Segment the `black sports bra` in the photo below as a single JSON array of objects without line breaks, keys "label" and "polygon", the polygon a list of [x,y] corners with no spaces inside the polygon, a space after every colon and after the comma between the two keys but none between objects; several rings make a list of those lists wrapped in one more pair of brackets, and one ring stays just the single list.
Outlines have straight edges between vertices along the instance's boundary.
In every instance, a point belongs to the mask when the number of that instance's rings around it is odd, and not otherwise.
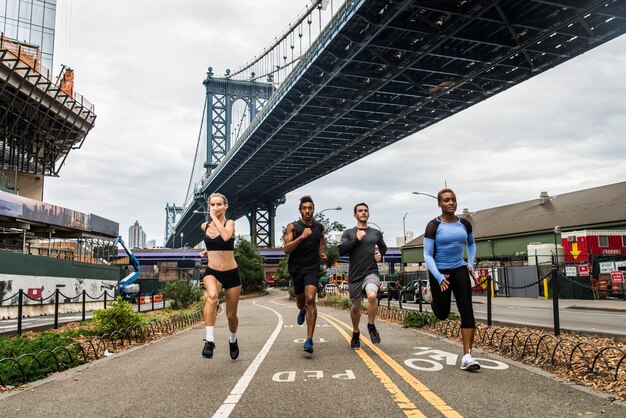
[{"label": "black sports bra", "polygon": [[234,251],[234,244],[235,240],[233,236],[225,242],[219,233],[218,236],[214,238],[211,237],[206,234],[207,225],[204,230],[205,234],[204,239],[205,246],[207,251]]}]

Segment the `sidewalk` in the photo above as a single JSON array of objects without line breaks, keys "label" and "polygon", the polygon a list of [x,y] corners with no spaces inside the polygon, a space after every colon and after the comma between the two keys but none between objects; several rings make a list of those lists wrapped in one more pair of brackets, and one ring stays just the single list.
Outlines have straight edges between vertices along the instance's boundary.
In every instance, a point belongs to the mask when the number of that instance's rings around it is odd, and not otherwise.
[{"label": "sidewalk", "polygon": [[[626,312],[626,302],[622,300],[592,300],[558,299],[560,331],[578,333],[593,336],[613,338],[622,341],[626,341],[626,324],[624,320]],[[554,330],[553,299],[546,300],[542,298],[498,297],[492,299],[492,320],[494,324],[513,326],[526,326],[549,330]],[[488,313],[487,297],[473,295],[474,310],[476,318],[485,321]]]}]

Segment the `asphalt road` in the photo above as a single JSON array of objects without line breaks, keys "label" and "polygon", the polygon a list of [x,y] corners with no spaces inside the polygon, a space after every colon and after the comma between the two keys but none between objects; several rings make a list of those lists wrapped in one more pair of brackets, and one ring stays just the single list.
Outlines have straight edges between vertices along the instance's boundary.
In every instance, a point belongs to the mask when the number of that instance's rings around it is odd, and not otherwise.
[{"label": "asphalt road", "polygon": [[[286,292],[274,290],[268,296],[241,301],[239,307],[240,328],[238,333],[241,355],[237,361],[229,360],[226,321],[222,314],[217,319],[215,357],[209,360],[201,357],[203,326],[199,325],[187,331],[52,377],[23,391],[0,395],[0,408],[6,416],[96,416],[100,417],[207,416],[257,417],[416,416],[476,417],[580,416],[624,417],[626,407],[518,364],[478,350],[474,356],[482,359],[483,370],[473,373],[459,370],[461,347],[444,339],[379,321],[382,343],[374,347],[364,335],[361,350],[352,350],[349,345],[349,313],[329,308],[321,308],[315,335],[315,353],[311,356],[302,352],[305,329],[296,325],[295,303],[287,300]],[[366,333],[365,318],[362,318],[361,332]]]},{"label": "asphalt road", "polygon": [[[622,340],[626,339],[626,302],[617,302],[623,305],[621,311],[613,311],[599,307],[595,309],[591,303],[586,309],[579,309],[575,301],[568,300],[567,302],[562,302],[559,310],[560,326],[562,330],[609,336]],[[533,299],[513,298],[498,298],[494,303],[492,309],[492,320],[497,323],[552,329],[554,326],[552,301],[544,301]],[[486,323],[488,316],[487,302],[474,300],[473,305],[475,318]],[[420,305],[410,302],[401,304],[404,309],[413,310],[418,310]],[[423,304],[423,310],[431,311],[429,304]],[[458,312],[453,300],[452,311]],[[380,304],[386,306],[387,302],[384,298]],[[398,306],[397,301],[391,301],[392,306]]]}]

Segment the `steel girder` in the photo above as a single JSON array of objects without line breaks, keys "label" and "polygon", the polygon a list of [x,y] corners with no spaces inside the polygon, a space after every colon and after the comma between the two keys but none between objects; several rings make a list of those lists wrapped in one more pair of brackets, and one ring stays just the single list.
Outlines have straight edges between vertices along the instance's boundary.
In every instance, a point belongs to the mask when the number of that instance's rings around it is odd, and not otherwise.
[{"label": "steel girder", "polygon": [[57,176],[69,152],[73,149],[80,148],[88,133],[94,125],[96,116],[93,112],[93,106],[79,95],[71,96],[67,94],[45,77],[21,60],[19,56],[4,48],[0,48],[0,168],[13,169],[25,173]]},{"label": "steel girder", "polygon": [[[589,50],[626,32],[626,3],[622,0],[605,1],[589,0],[526,0],[408,1],[363,0],[352,2],[325,32],[262,109],[230,153],[213,171],[205,184],[207,188],[223,192],[236,207],[246,207],[247,202],[272,200],[446,118]],[[232,210],[231,217],[244,216],[246,211]]]}]

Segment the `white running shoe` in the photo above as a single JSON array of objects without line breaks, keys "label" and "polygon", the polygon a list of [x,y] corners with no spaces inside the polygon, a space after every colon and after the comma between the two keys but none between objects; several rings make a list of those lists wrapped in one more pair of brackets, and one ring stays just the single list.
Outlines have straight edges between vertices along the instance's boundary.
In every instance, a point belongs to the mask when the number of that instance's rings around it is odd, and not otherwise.
[{"label": "white running shoe", "polygon": [[463,356],[461,360],[461,367],[460,365],[461,370],[474,371],[479,370],[480,368],[480,364],[471,356],[471,352]]}]

